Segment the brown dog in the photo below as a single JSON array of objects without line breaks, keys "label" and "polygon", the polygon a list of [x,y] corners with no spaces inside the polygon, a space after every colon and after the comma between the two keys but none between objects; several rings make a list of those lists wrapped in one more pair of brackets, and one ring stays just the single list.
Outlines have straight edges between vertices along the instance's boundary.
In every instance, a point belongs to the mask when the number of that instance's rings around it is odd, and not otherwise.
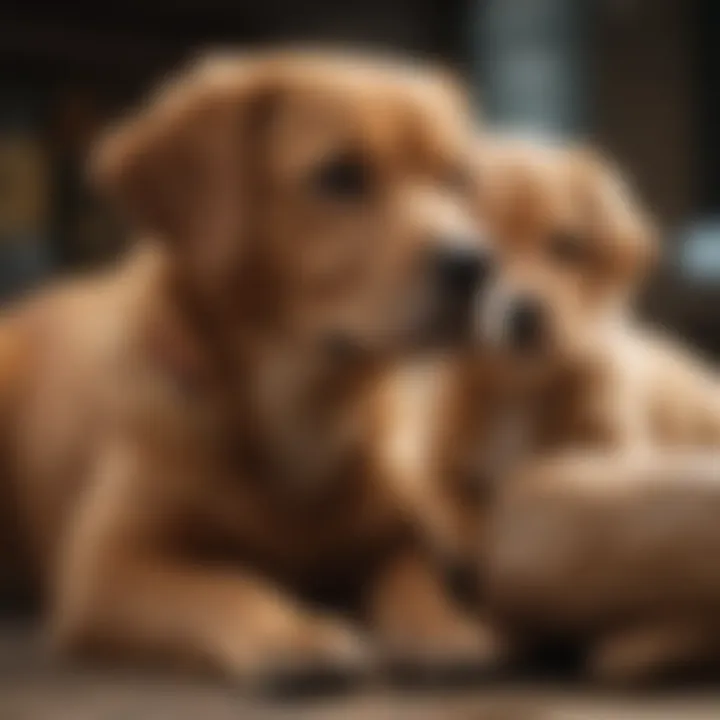
[{"label": "brown dog", "polygon": [[7,481],[29,565],[47,600],[51,635],[62,645],[202,662],[245,680],[312,667],[345,669],[365,662],[366,647],[350,624],[300,598],[352,590],[363,620],[389,657],[436,666],[482,659],[488,638],[454,608],[412,538],[401,503],[384,480],[377,456],[382,408],[376,401],[386,370],[414,349],[456,342],[469,333],[471,308],[484,265],[470,213],[471,198],[463,181],[472,128],[462,95],[446,77],[428,69],[343,57],[295,53],[208,60],[174,80],[103,142],[93,165],[96,180],[138,228],[141,240],[131,258],[106,274],[62,286],[28,302],[6,319],[0,332],[0,387]]}]

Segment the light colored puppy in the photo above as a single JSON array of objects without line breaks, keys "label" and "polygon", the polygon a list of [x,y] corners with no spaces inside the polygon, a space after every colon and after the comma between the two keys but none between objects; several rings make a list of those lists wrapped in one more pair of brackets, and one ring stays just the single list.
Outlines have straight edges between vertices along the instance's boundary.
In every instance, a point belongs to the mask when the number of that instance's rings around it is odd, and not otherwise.
[{"label": "light colored puppy", "polygon": [[[718,628],[713,609],[717,607],[718,575],[713,566],[718,537],[709,520],[717,504],[720,475],[720,391],[715,368],[665,334],[648,329],[634,315],[631,302],[654,252],[652,225],[616,170],[598,157],[574,151],[512,146],[502,148],[495,174],[486,175],[491,205],[502,193],[513,198],[507,212],[508,234],[493,226],[505,242],[499,285],[505,294],[502,345],[516,348],[544,376],[529,395],[529,459],[522,470],[501,480],[500,504],[493,509],[492,528],[485,536],[486,601],[522,627],[542,632],[554,631],[591,642],[590,666],[595,675],[615,681],[653,677],[677,665],[718,656]],[[533,320],[518,324],[517,302],[532,310]]]},{"label": "light colored puppy", "polygon": [[478,221],[495,243],[496,264],[492,276],[478,294],[476,308],[476,346],[456,356],[435,357],[412,369],[403,368],[390,406],[408,419],[392,423],[398,430],[393,457],[399,482],[422,508],[423,522],[453,554],[474,553],[481,506],[505,473],[524,459],[578,444],[631,447],[645,446],[650,436],[648,407],[640,373],[646,351],[636,339],[630,304],[655,249],[651,226],[615,171],[584,148],[562,148],[492,136],[483,141],[477,153]]},{"label": "light colored puppy", "polygon": [[[401,374],[391,406],[405,421],[396,420],[395,443],[390,453],[397,483],[415,509],[417,522],[445,561],[470,566],[482,586],[484,567],[493,566],[492,595],[480,593],[497,611],[509,596],[540,625],[546,603],[532,592],[533,581],[541,585],[545,566],[552,568],[554,559],[528,546],[528,564],[514,564],[511,594],[504,591],[503,553],[496,553],[494,536],[499,532],[505,545],[524,546],[523,522],[532,523],[532,500],[528,500],[509,525],[494,521],[495,504],[507,484],[514,487],[519,468],[526,467],[521,486],[532,488],[533,466],[543,457],[580,449],[608,452],[607,473],[616,472],[610,459],[615,452],[649,459],[661,447],[717,447],[720,442],[720,408],[715,374],[689,351],[643,327],[633,316],[632,301],[656,250],[652,225],[616,169],[589,150],[546,146],[490,137],[479,154],[479,195],[483,223],[489,223],[489,236],[499,241],[496,278],[487,284],[478,300],[478,348],[460,357],[436,359]],[[572,607],[575,583],[565,575],[561,586],[549,575],[546,583]],[[588,558],[588,572],[604,561],[601,547],[596,557]],[[641,533],[653,524],[640,518],[635,527]],[[582,504],[584,491],[580,476],[575,501]],[[694,465],[686,472],[678,469],[674,477],[694,474]],[[656,465],[650,464],[642,476],[646,480]],[[625,467],[619,477],[633,474]],[[639,500],[632,507],[642,513]],[[550,519],[543,527],[552,532]],[[538,547],[550,548],[549,539]]]}]

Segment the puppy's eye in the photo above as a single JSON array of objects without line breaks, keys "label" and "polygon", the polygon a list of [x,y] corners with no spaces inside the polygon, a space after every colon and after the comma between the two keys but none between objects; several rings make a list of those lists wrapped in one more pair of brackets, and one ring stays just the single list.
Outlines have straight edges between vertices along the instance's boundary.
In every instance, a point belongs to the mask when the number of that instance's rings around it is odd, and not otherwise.
[{"label": "puppy's eye", "polygon": [[558,232],[550,238],[549,251],[549,255],[555,262],[565,265],[579,265],[584,263],[588,260],[589,251],[588,247],[584,239],[575,234],[568,232]]},{"label": "puppy's eye", "polygon": [[313,189],[318,193],[328,198],[342,200],[352,200],[361,199],[370,190],[371,178],[370,169],[361,155],[353,153],[343,153],[330,158],[316,169],[312,178]]}]

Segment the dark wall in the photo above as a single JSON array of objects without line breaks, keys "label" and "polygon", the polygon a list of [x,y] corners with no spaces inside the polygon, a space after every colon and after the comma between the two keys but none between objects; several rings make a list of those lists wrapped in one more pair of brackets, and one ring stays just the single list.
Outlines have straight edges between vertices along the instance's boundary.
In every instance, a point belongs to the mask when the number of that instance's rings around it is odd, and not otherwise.
[{"label": "dark wall", "polygon": [[647,296],[647,314],[687,336],[690,340],[720,356],[720,288],[718,282],[701,281],[688,275],[681,265],[682,244],[692,223],[705,213],[720,208],[718,117],[720,97],[720,62],[711,63],[711,55],[720,60],[720,7],[715,0],[655,0],[651,2],[605,3],[598,14],[595,39],[593,100],[597,139],[624,165],[658,220],[664,246],[663,261]]}]

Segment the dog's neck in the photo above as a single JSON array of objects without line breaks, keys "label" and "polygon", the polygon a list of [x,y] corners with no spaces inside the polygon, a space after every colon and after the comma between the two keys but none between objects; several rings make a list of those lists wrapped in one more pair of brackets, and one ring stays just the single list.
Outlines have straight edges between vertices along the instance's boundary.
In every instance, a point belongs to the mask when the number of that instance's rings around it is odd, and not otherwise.
[{"label": "dog's neck", "polygon": [[157,283],[158,290],[151,306],[143,308],[144,322],[149,332],[149,352],[165,377],[169,379],[190,406],[210,408],[217,421],[212,423],[213,433],[219,429],[231,447],[229,455],[246,455],[263,476],[257,481],[300,492],[318,490],[335,476],[357,455],[369,430],[369,400],[374,382],[380,375],[383,362],[369,356],[339,357],[317,343],[304,342],[237,316],[226,338],[221,337],[223,326],[201,326],[198,318],[176,294],[171,282]]},{"label": "dog's neck", "polygon": [[256,428],[250,428],[246,436],[253,437],[269,461],[268,469],[281,484],[302,490],[311,490],[323,485],[357,457],[369,430],[369,396],[379,368],[373,362],[365,359],[355,362],[328,357],[320,348],[303,346],[283,339],[255,347],[248,383],[249,417],[256,420]]}]

